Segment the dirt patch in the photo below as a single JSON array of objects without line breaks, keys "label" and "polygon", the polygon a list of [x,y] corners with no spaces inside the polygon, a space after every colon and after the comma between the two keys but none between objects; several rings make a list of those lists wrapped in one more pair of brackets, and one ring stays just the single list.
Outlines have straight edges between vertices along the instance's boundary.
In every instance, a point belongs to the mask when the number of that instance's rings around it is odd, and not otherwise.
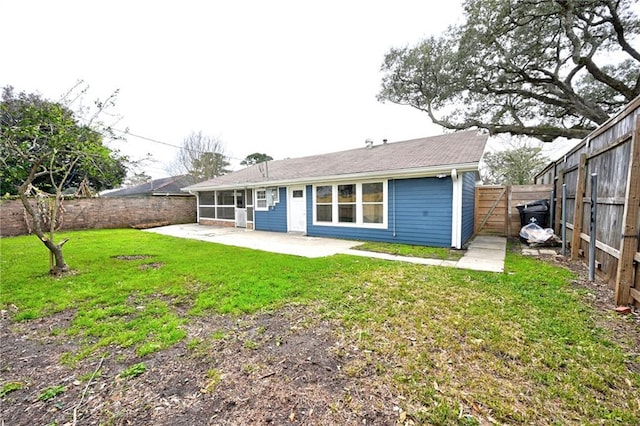
[{"label": "dirt patch", "polygon": [[113,256],[115,259],[128,261],[137,260],[147,259],[153,257],[152,255],[141,255],[135,254],[137,255],[123,255]]},{"label": "dirt patch", "polygon": [[[10,425],[63,424],[140,424],[169,425],[301,424],[396,424],[399,412],[392,390],[379,383],[374,373],[361,371],[356,377],[347,374],[345,366],[357,359],[357,350],[345,351],[344,344],[336,339],[337,324],[321,319],[310,308],[292,306],[276,311],[238,318],[219,316],[193,319],[188,326],[188,337],[183,342],[168,349],[140,358],[130,349],[108,348],[103,354],[71,365],[63,362],[67,353],[75,353],[80,347],[80,342],[56,331],[65,329],[73,318],[72,311],[37,320],[12,324],[6,310],[0,321],[2,346],[0,350],[2,384],[17,383],[23,388],[10,392],[0,400],[0,419]],[[121,372],[135,363],[145,363],[146,371],[135,378],[121,379]],[[62,385],[65,391],[48,401],[38,400],[46,389]]]},{"label": "dirt patch", "polygon": [[160,262],[152,262],[154,263],[143,264],[138,267],[142,270],[155,269],[159,269],[164,266],[164,263]]}]

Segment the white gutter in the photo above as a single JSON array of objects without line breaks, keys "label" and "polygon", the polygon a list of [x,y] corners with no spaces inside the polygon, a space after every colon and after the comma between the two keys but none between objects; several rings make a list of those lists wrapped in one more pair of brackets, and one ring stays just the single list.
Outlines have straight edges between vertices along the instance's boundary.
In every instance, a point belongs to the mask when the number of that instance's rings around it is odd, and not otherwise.
[{"label": "white gutter", "polygon": [[302,178],[255,182],[240,182],[224,185],[189,187],[180,189],[185,192],[200,191],[223,190],[242,188],[261,188],[275,186],[314,184],[328,182],[335,182],[374,179],[378,178],[393,179],[403,179],[423,177],[435,177],[439,174],[449,174],[453,169],[459,172],[478,171],[478,162],[471,163],[463,163],[451,165],[408,169],[396,171],[392,170],[356,173],[341,175],[330,175],[314,177],[306,177]]}]

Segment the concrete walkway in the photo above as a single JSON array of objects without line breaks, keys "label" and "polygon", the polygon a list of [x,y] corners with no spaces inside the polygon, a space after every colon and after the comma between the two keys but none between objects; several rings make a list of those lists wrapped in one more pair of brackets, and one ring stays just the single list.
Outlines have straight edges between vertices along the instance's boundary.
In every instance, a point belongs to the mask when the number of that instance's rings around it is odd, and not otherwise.
[{"label": "concrete walkway", "polygon": [[491,272],[503,272],[506,253],[506,238],[502,237],[480,236],[476,236],[471,242],[463,257],[457,261],[399,256],[389,254],[370,252],[352,249],[344,251],[342,253],[351,255],[412,263],[425,265],[440,266]]},{"label": "concrete walkway", "polygon": [[352,249],[362,242],[337,239],[313,237],[302,235],[276,232],[256,231],[239,228],[206,226],[197,224],[180,224],[148,229],[144,231],[184,238],[193,239],[284,254],[289,254],[313,258],[341,254],[426,265],[452,267],[482,271],[495,272],[503,272],[506,249],[506,237],[476,236],[471,242],[463,257],[458,261],[399,256]]}]

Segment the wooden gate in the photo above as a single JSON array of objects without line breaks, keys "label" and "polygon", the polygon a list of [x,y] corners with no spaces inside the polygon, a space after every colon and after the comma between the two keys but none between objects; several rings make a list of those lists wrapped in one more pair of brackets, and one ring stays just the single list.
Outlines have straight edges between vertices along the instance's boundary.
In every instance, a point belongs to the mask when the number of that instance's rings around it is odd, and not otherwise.
[{"label": "wooden gate", "polygon": [[508,226],[507,222],[508,212],[507,186],[483,186],[481,187],[476,187],[475,194],[475,209],[474,234],[487,235],[495,235],[506,236],[508,233]]},{"label": "wooden gate", "polygon": [[511,237],[517,237],[521,227],[519,212],[516,206],[542,199],[550,199],[553,185],[510,185],[508,186],[477,186],[475,194],[475,210],[474,233],[481,235],[495,235]]}]

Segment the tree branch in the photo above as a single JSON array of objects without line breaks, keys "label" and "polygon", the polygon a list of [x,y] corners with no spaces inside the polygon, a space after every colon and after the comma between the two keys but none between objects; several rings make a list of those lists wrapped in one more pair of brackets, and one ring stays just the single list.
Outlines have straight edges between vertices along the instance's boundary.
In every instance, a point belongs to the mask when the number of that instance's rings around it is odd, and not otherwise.
[{"label": "tree branch", "polygon": [[624,27],[622,23],[615,7],[612,7],[611,1],[607,1],[606,3],[609,10],[611,14],[609,21],[612,25],[616,33],[616,36],[618,43],[624,51],[637,61],[640,61],[640,53],[629,44],[626,39]]}]

